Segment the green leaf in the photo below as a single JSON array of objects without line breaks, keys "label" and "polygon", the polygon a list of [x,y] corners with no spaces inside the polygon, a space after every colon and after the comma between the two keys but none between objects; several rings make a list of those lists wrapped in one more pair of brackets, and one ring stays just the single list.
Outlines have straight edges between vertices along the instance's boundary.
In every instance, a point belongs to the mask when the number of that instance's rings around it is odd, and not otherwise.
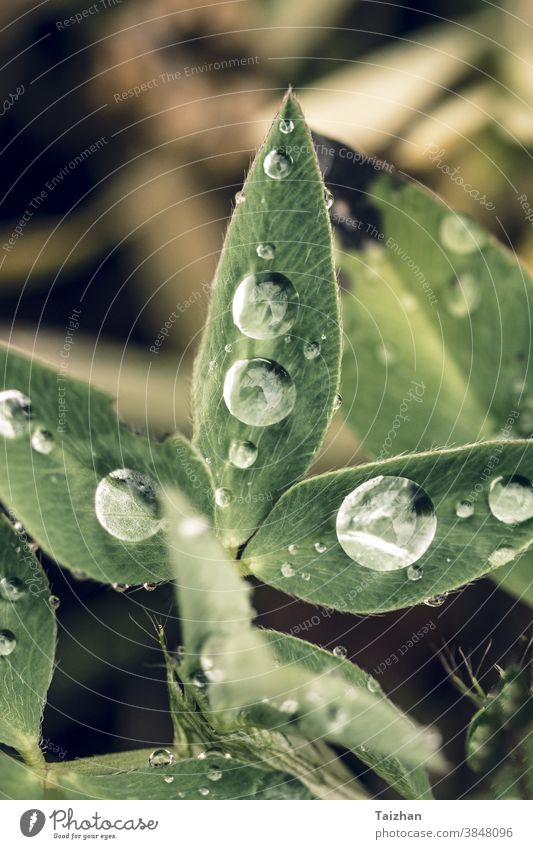
[{"label": "green leaf", "polygon": [[[215,514],[226,547],[234,550],[251,536],[285,488],[305,473],[323,439],[334,408],[339,378],[340,341],[337,288],[332,260],[331,234],[322,182],[310,134],[295,98],[289,94],[252,166],[230,224],[215,279],[207,327],[195,368],[194,391],[195,442],[210,461],[217,487],[222,491]],[[288,175],[278,180],[267,175],[270,154],[279,155],[281,171],[292,160]],[[246,295],[244,279],[248,277],[252,295]],[[246,367],[243,360],[262,360]],[[281,127],[294,127],[290,133],[283,133]]]},{"label": "green leaf", "polygon": [[[408,455],[320,476],[300,483],[287,492],[273,510],[267,525],[263,526],[245,550],[243,563],[259,579],[297,597],[342,611],[372,613],[409,606],[449,592],[516,558],[533,543],[533,523],[531,519],[513,525],[503,523],[489,510],[488,495],[490,480],[499,476],[522,475],[527,478],[533,471],[533,442],[526,440],[499,440],[462,448]],[[387,545],[383,546],[368,504],[364,512],[353,510],[351,531],[372,535],[364,550],[370,551],[374,568],[368,568],[351,558],[340,545],[336,531],[337,514],[345,498],[359,486],[380,476],[408,478],[424,491],[431,500],[436,516],[436,531],[432,541],[429,529],[409,525],[417,514],[427,523],[431,507],[419,491],[403,514],[400,500],[389,502],[390,496],[384,491],[382,498],[385,519],[382,534]],[[408,553],[418,541],[422,545],[414,574],[405,568],[394,568],[391,551],[394,546]],[[460,519],[456,513],[457,504],[464,501],[474,506],[473,515]],[[531,506],[531,493],[526,486],[523,493],[527,505]],[[390,521],[392,516],[400,526],[396,530]],[[381,506],[376,494],[374,508]]]},{"label": "green leaf", "polygon": [[43,798],[43,782],[42,777],[38,775],[28,766],[3,752],[0,752],[0,798],[6,799],[24,800],[26,799],[35,800]]},{"label": "green leaf", "polygon": [[345,671],[341,672],[333,658],[326,674],[311,674],[305,665],[293,662],[281,666],[268,636],[250,624],[253,613],[249,599],[249,588],[228,560],[215,537],[200,517],[192,515],[179,493],[167,504],[170,550],[175,566],[179,609],[182,613],[185,658],[180,668],[180,677],[188,680],[211,724],[216,729],[232,732],[251,726],[310,740],[322,739],[353,749],[366,744],[382,755],[394,754],[411,768],[427,760],[430,765],[441,766],[436,751],[439,742],[438,735],[418,728],[379,693],[368,689],[366,676],[364,687],[348,686]]},{"label": "green leaf", "polygon": [[494,581],[500,584],[504,590],[518,599],[523,603],[533,607],[533,552],[527,551],[518,559],[515,562],[494,571],[491,577]]},{"label": "green leaf", "polygon": [[[66,371],[58,373],[9,349],[0,349],[0,367],[5,391],[15,390],[31,400],[31,419],[28,409],[0,395],[0,497],[24,525],[42,549],[62,565],[102,581],[132,583],[153,582],[170,577],[165,558],[166,551],[155,492],[168,484],[182,488],[197,507],[208,514],[211,510],[212,488],[209,473],[198,454],[182,436],[173,435],[160,444],[135,435],[119,424],[108,397],[87,385],[68,377]],[[104,513],[117,536],[106,531],[95,514],[96,494],[99,483]],[[129,476],[125,479],[108,478],[111,472],[125,469],[147,476],[150,481]]]},{"label": "green leaf", "polygon": [[[275,653],[277,659],[283,667],[288,668],[295,664],[301,665],[315,676],[319,677],[333,670],[350,686],[363,691],[369,689],[373,692],[379,692],[381,699],[385,698],[378,683],[369,675],[350,661],[340,659],[328,652],[297,638],[273,631],[264,631],[266,636]],[[425,771],[421,767],[410,769],[397,757],[385,756],[379,746],[377,750],[371,741],[353,750],[358,758],[375,772],[403,797],[409,799],[422,799],[433,798]]]},{"label": "green leaf", "polygon": [[292,776],[280,771],[269,771],[234,760],[211,755],[202,760],[197,759],[179,760],[167,766],[155,768],[149,766],[149,756],[153,750],[139,750],[118,755],[85,759],[70,763],[49,765],[47,798],[62,799],[165,799],[180,800],[309,799],[313,798],[306,788]]},{"label": "green leaf", "polygon": [[4,516],[0,516],[0,674],[2,684],[0,691],[0,741],[18,750],[30,762],[40,760],[39,742],[42,711],[53,668],[56,636],[55,616],[49,603],[50,591],[47,579],[40,564],[25,542],[23,534],[15,530]]}]

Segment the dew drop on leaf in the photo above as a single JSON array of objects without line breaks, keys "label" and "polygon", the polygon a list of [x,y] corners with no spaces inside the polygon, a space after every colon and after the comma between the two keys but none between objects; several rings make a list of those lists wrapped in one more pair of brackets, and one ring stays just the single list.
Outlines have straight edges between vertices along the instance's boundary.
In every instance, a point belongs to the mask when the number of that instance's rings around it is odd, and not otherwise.
[{"label": "dew drop on leaf", "polygon": [[282,148],[277,148],[270,151],[265,157],[263,164],[265,174],[272,179],[277,180],[281,180],[287,177],[292,169],[293,161],[290,155]]},{"label": "dew drop on leaf", "polygon": [[448,214],[442,220],[439,232],[441,243],[447,249],[457,254],[464,255],[470,254],[480,249],[484,241],[484,237],[481,230],[472,222],[463,216],[454,214]]},{"label": "dew drop on leaf", "polygon": [[158,584],[154,582],[144,582],[143,587],[146,591],[151,592],[156,590],[158,586]]},{"label": "dew drop on leaf", "polygon": [[438,594],[425,600],[424,603],[427,606],[435,608],[442,606],[447,599],[448,593],[444,593],[442,594]]},{"label": "dew drop on leaf", "polygon": [[479,306],[481,302],[481,290],[477,280],[472,274],[463,274],[453,279],[447,291],[445,301],[447,309],[454,316],[460,318],[464,318],[472,314]]},{"label": "dew drop on leaf", "polygon": [[533,518],[533,487],[530,480],[519,475],[501,476],[493,480],[490,485],[488,500],[491,513],[500,521],[509,525],[521,523]]},{"label": "dew drop on leaf", "polygon": [[0,393],[0,435],[7,438],[16,438],[24,435],[27,431],[32,412],[30,399],[20,391],[16,390],[5,390]]},{"label": "dew drop on leaf", "polygon": [[274,259],[275,253],[275,246],[271,243],[259,243],[256,248],[256,253],[258,257],[264,260],[271,261]]},{"label": "dew drop on leaf", "polygon": [[314,543],[314,547],[317,553],[321,554],[327,551],[327,547],[324,543],[318,542]]},{"label": "dew drop on leaf", "polygon": [[380,686],[374,678],[370,677],[367,680],[367,688],[369,692],[374,693],[379,692],[380,688]]},{"label": "dew drop on leaf", "polygon": [[297,553],[298,549],[298,545],[294,543],[288,546],[288,550],[291,555],[295,555]]},{"label": "dew drop on leaf", "polygon": [[240,421],[251,426],[264,427],[280,422],[292,412],[296,398],[296,391],[291,378],[284,368],[272,360],[260,358],[247,360],[237,360],[227,372],[224,383],[223,396],[230,413]]},{"label": "dew drop on leaf", "polygon": [[53,610],[57,610],[60,606],[61,602],[59,597],[55,595],[50,595],[49,599],[48,600],[49,605]]},{"label": "dew drop on leaf", "polygon": [[337,393],[334,398],[333,407],[333,411],[336,412],[340,409],[342,402],[342,396],[338,393]]},{"label": "dew drop on leaf", "polygon": [[147,475],[125,468],[114,470],[101,480],[97,487],[95,495],[95,508],[98,521],[107,532],[118,539],[128,542],[138,542],[146,540],[158,532],[163,526],[157,495],[156,483]]},{"label": "dew drop on leaf", "polygon": [[291,281],[284,275],[277,272],[265,271],[247,275],[241,280],[234,294],[232,305],[232,312],[234,323],[244,335],[256,339],[272,339],[285,334],[293,326],[298,310],[298,295]]},{"label": "dew drop on leaf", "polygon": [[129,589],[130,585],[126,583],[124,583],[116,582],[112,584],[112,588],[117,592],[122,593]]},{"label": "dew drop on leaf", "polygon": [[257,447],[250,441],[245,441],[235,440],[230,444],[229,453],[229,459],[232,465],[237,468],[244,469],[249,468],[257,460],[258,451]]},{"label": "dew drop on leaf", "polygon": [[319,342],[305,342],[303,348],[303,353],[305,358],[309,360],[313,360],[319,356],[321,348]]},{"label": "dew drop on leaf", "polygon": [[232,501],[232,493],[228,488],[220,487],[215,490],[214,496],[215,502],[218,507],[223,509],[228,507]]},{"label": "dew drop on leaf", "polygon": [[209,780],[213,782],[217,782],[221,779],[223,775],[223,771],[215,765],[211,765],[206,771],[206,775]]},{"label": "dew drop on leaf", "polygon": [[170,775],[166,775],[165,777],[164,775],[164,782],[168,784],[170,784],[174,782],[174,776]]},{"label": "dew drop on leaf", "polygon": [[469,518],[473,516],[475,511],[474,504],[469,501],[461,501],[456,504],[455,511],[457,517],[462,519]]},{"label": "dew drop on leaf", "polygon": [[236,192],[235,197],[235,205],[239,205],[245,202],[246,198],[242,190]]},{"label": "dew drop on leaf", "polygon": [[3,577],[0,581],[0,595],[4,600],[12,602],[18,601],[25,593],[25,585],[21,580],[15,577]]},{"label": "dew drop on leaf", "polygon": [[0,630],[0,656],[7,656],[11,654],[16,647],[17,641],[15,635],[11,631],[7,630]]},{"label": "dew drop on leaf", "polygon": [[302,572],[300,576],[302,580],[306,581],[307,583],[310,579],[310,574],[306,572]]},{"label": "dew drop on leaf", "polygon": [[153,751],[149,757],[149,766],[153,768],[159,768],[171,765],[174,761],[174,755],[167,749],[161,748]]},{"label": "dew drop on leaf", "polygon": [[423,578],[423,571],[422,566],[412,565],[408,567],[407,566],[406,575],[409,581],[415,582]]},{"label": "dew drop on leaf", "polygon": [[432,542],[436,532],[437,520],[431,500],[424,490],[408,478],[389,476],[378,476],[360,485],[345,498],[337,514],[336,530],[339,543],[350,558],[360,565],[376,571],[392,571],[406,567],[420,559]]},{"label": "dew drop on leaf", "polygon": [[34,450],[41,454],[46,455],[50,454],[54,446],[54,440],[52,434],[47,430],[43,428],[36,428],[33,432],[31,438],[31,443]]},{"label": "dew drop on leaf", "polygon": [[226,353],[231,353],[233,349],[233,348],[232,344],[228,343],[229,344],[226,344],[224,349]]},{"label": "dew drop on leaf", "polygon": [[294,569],[290,563],[286,562],[281,565],[280,571],[283,577],[288,578],[293,577],[295,573]]},{"label": "dew drop on leaf", "polygon": [[207,796],[210,794],[210,790],[208,788],[202,787],[198,789],[198,793],[202,796]]},{"label": "dew drop on leaf", "polygon": [[338,645],[333,648],[333,654],[337,657],[343,659],[347,658],[347,650],[344,646],[340,645]]},{"label": "dew drop on leaf", "polygon": [[330,210],[333,205],[334,201],[334,197],[331,191],[326,187],[325,186],[324,193],[324,197],[327,211],[328,210]]},{"label": "dew drop on leaf", "polygon": [[290,119],[280,119],[279,126],[280,132],[286,135],[292,133],[294,130],[294,122]]},{"label": "dew drop on leaf", "polygon": [[519,553],[511,547],[505,546],[501,546],[492,552],[489,557],[489,564],[494,568],[505,565],[515,559]]}]

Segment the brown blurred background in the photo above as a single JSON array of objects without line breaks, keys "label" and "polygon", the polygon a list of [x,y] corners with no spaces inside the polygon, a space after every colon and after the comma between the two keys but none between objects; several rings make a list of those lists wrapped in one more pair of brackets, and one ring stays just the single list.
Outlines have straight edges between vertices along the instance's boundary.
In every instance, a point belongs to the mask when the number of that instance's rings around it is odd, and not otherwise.
[{"label": "brown blurred background", "polygon": [[[517,195],[533,195],[533,83],[532,59],[533,6],[526,0],[486,3],[481,0],[414,0],[408,6],[373,0],[233,0],[202,5],[178,0],[105,0],[19,2],[0,5],[1,82],[0,253],[1,336],[58,366],[71,310],[82,310],[69,361],[70,374],[91,380],[117,397],[121,418],[157,435],[177,429],[190,433],[189,386],[192,361],[205,315],[207,287],[216,264],[227,220],[248,165],[288,84],[293,84],[314,130],[386,159],[433,188],[455,207],[470,212],[500,236],[505,231],[525,260],[533,259],[532,230]],[[47,561],[55,593],[61,597],[58,669],[52,686],[43,735],[68,758],[168,741],[171,735],[161,661],[150,616],[167,621],[171,645],[180,640],[169,588],[119,594],[90,582],[79,582]],[[301,636],[329,647],[342,643],[355,661],[371,672],[429,622],[430,632],[379,679],[395,700],[424,722],[436,722],[444,735],[452,771],[435,789],[441,797],[484,792],[463,764],[464,726],[472,711],[447,680],[435,651],[445,643],[480,656],[492,638],[485,666],[487,684],[495,678],[491,665],[519,656],[517,641],[531,621],[527,609],[483,580],[451,598],[441,609],[419,608],[379,617],[324,616]],[[288,631],[318,614],[316,610],[261,587],[256,596],[261,623]],[[335,427],[317,468],[341,467],[358,455],[355,437],[342,424]],[[486,196],[491,208],[466,192],[441,166],[443,162]],[[157,356],[149,350],[173,311],[177,315]],[[27,218],[12,246],[9,240],[23,215]],[[373,792],[382,792],[381,783],[364,773]]]}]

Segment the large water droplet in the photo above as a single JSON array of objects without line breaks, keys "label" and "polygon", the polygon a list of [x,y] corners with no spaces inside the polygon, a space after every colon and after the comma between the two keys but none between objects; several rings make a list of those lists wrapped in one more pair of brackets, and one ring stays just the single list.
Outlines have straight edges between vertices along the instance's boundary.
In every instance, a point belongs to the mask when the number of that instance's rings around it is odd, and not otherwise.
[{"label": "large water droplet", "polygon": [[225,402],[230,412],[240,421],[251,426],[264,427],[280,422],[290,414],[296,401],[296,391],[291,378],[282,366],[272,360],[260,358],[248,360],[237,360],[226,373],[223,393]]},{"label": "large water droplet", "polygon": [[257,447],[250,441],[243,441],[235,440],[230,444],[229,453],[229,459],[233,466],[237,468],[244,469],[249,468],[255,461],[257,459],[258,451]]},{"label": "large water droplet", "polygon": [[11,654],[16,647],[17,641],[15,635],[11,631],[7,630],[0,630],[0,656],[7,656]]},{"label": "large water droplet", "polygon": [[4,600],[12,602],[18,601],[25,593],[25,585],[21,580],[15,577],[3,577],[0,581],[0,594]]},{"label": "large water droplet", "polygon": [[32,432],[31,443],[34,450],[41,454],[46,455],[50,454],[54,446],[54,440],[52,434],[48,430],[39,427]]},{"label": "large water droplet", "polygon": [[149,763],[150,767],[157,768],[165,767],[171,765],[174,761],[174,757],[171,751],[161,748],[153,751],[149,757]]},{"label": "large water droplet", "polygon": [[293,577],[295,573],[292,565],[288,562],[284,562],[281,567],[280,570],[283,577],[288,578]]},{"label": "large water droplet", "polygon": [[440,239],[445,248],[458,254],[465,255],[472,253],[480,248],[485,240],[482,231],[472,222],[464,216],[453,214],[448,214],[443,219],[440,226]]},{"label": "large water droplet", "polygon": [[274,259],[275,253],[275,246],[271,243],[260,243],[256,248],[256,253],[258,257],[264,260],[271,261]]},{"label": "large water droplet", "polygon": [[533,487],[530,480],[520,475],[500,476],[491,482],[488,499],[490,511],[500,521],[509,525],[521,523],[533,517]]},{"label": "large water droplet", "polygon": [[31,416],[31,402],[29,398],[21,392],[17,390],[5,390],[0,393],[0,435],[9,438],[17,438],[27,432],[28,427]]},{"label": "large water droplet", "polygon": [[277,272],[265,271],[248,275],[239,283],[233,298],[232,311],[234,323],[244,335],[256,339],[272,339],[285,334],[293,326],[298,310],[298,295],[291,281],[285,276]]},{"label": "large water droplet", "polygon": [[287,177],[292,168],[293,161],[290,155],[282,148],[277,148],[270,151],[265,157],[263,164],[264,171],[267,176],[275,180],[281,180]]},{"label": "large water droplet", "polygon": [[125,468],[114,470],[101,480],[97,487],[95,495],[95,505],[96,515],[102,527],[111,535],[126,542],[138,542],[148,539],[160,530],[163,525],[158,502],[156,484],[149,476]]},{"label": "large water droplet", "polygon": [[319,343],[315,341],[316,342],[305,342],[303,348],[303,353],[305,358],[309,360],[315,359],[319,356],[321,348]]},{"label": "large water droplet", "polygon": [[506,546],[501,546],[492,552],[489,557],[489,564],[494,568],[505,565],[513,560],[518,556],[518,552],[513,548]]},{"label": "large water droplet", "polygon": [[472,274],[464,274],[453,279],[446,294],[446,306],[449,312],[453,315],[460,318],[466,317],[473,313],[479,306],[481,302],[481,290],[477,280]]},{"label": "large water droplet", "polygon": [[357,487],[344,500],[337,514],[336,529],[339,543],[350,558],[362,566],[378,571],[393,571],[414,563],[425,553],[435,536],[437,521],[431,500],[422,488],[408,478],[389,476],[378,476]]},{"label": "large water droplet", "polygon": [[455,510],[457,517],[462,519],[469,518],[473,516],[475,511],[474,504],[469,501],[461,501],[456,504]]},{"label": "large water droplet", "polygon": [[214,496],[215,502],[218,507],[223,509],[227,508],[230,504],[232,500],[232,494],[230,489],[224,487],[220,487],[215,490]]},{"label": "large water droplet", "polygon": [[279,126],[280,132],[286,135],[293,132],[295,127],[294,122],[290,119],[280,119]]}]

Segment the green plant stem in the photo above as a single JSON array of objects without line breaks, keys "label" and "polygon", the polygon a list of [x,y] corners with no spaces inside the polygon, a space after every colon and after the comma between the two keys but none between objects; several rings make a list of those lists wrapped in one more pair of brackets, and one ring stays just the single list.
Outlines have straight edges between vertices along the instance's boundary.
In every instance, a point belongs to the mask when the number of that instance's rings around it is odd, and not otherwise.
[{"label": "green plant stem", "polygon": [[20,749],[20,753],[28,766],[35,770],[44,770],[46,767],[44,756],[38,744],[33,743],[30,745]]}]

